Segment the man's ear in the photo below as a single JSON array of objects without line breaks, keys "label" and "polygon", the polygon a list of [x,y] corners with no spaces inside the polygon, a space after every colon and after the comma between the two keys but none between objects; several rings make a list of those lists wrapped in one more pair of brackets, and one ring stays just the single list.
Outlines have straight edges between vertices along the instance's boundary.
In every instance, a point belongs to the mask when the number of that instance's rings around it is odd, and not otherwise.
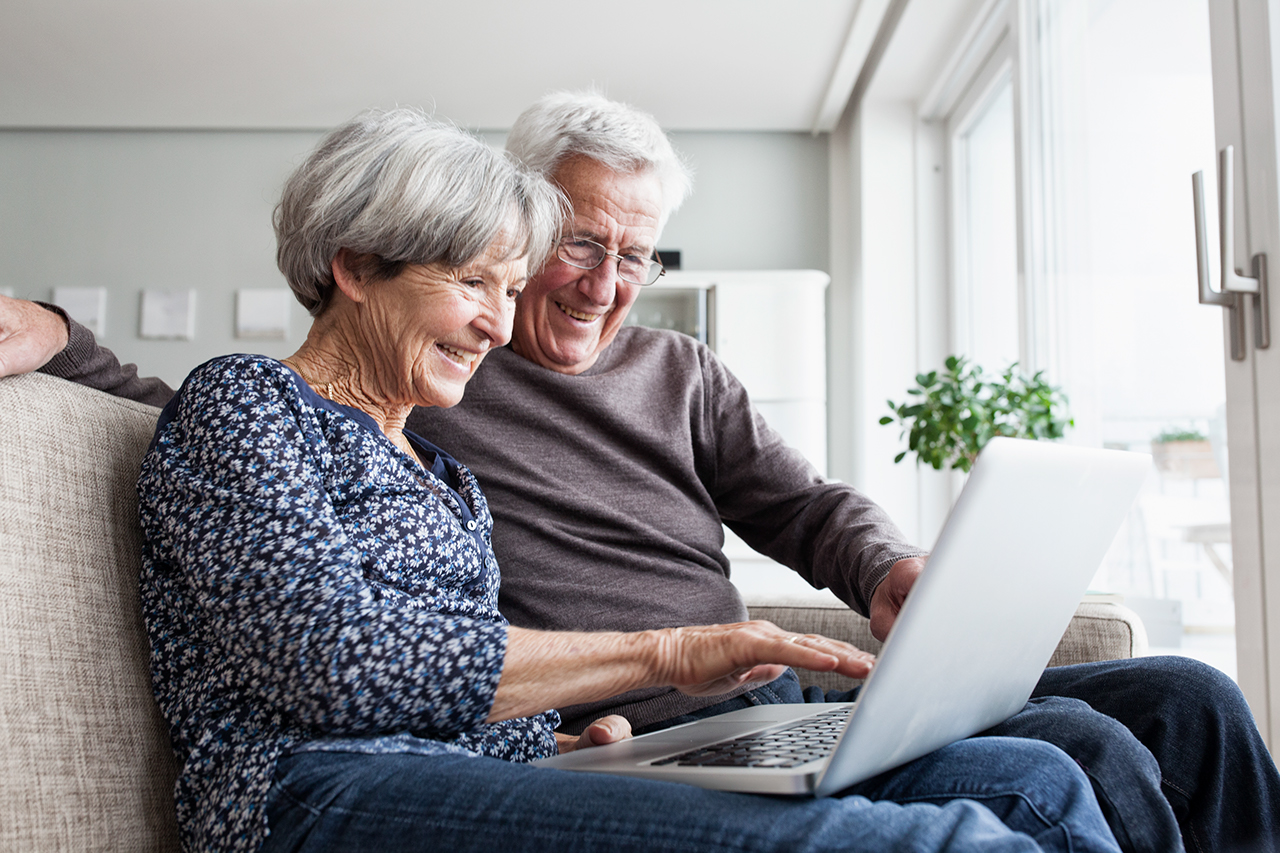
[{"label": "man's ear", "polygon": [[357,260],[357,256],[347,248],[341,248],[331,261],[331,271],[336,285],[341,292],[350,300],[358,303],[363,301],[365,294],[365,289],[358,272],[353,269],[353,262]]}]

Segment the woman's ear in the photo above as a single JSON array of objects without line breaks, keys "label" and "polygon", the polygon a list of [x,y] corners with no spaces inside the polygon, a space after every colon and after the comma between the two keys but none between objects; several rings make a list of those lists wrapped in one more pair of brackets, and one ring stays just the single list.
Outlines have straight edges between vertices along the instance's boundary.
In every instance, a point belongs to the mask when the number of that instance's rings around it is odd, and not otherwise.
[{"label": "woman's ear", "polygon": [[357,256],[347,248],[341,248],[331,261],[331,271],[337,288],[350,300],[358,303],[363,301],[365,296],[365,289],[359,273],[354,269]]}]

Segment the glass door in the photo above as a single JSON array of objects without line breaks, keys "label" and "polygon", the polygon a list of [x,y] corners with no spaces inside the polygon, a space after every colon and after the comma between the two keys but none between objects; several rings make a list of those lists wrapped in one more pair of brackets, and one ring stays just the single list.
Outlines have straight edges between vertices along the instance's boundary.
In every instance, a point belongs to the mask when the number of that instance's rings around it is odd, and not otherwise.
[{"label": "glass door", "polygon": [[1225,435],[1225,400],[1221,322],[1194,302],[1196,259],[1190,201],[1190,173],[1211,168],[1214,161],[1212,68],[1207,0],[1052,0],[1038,4],[1041,40],[1034,45],[1039,120],[1034,130],[1042,153],[1038,215],[1042,216],[1044,274],[1034,280],[1040,304],[1052,306],[1053,322],[1038,329],[1048,339],[1035,346],[1051,376],[1067,388],[1076,420],[1075,441],[1152,453],[1155,463],[1149,481],[1094,583],[1098,589],[1116,593],[1144,619],[1153,652],[1191,655],[1236,675],[1235,620]]},{"label": "glass door", "polygon": [[[1229,313],[1218,307],[1200,307],[1224,327],[1228,465],[1232,517],[1231,542],[1237,633],[1239,683],[1253,710],[1262,734],[1273,750],[1280,739],[1280,396],[1280,350],[1259,333],[1273,325],[1274,313],[1255,295],[1242,295],[1237,302],[1243,323],[1233,348]],[[1228,0],[1209,0],[1216,148],[1234,148],[1233,198],[1223,207],[1232,213],[1234,250],[1225,261],[1250,277],[1254,259],[1261,255],[1275,263],[1280,257],[1280,151],[1277,141],[1276,69],[1280,69],[1280,5],[1276,1],[1239,3]],[[1217,257],[1217,247],[1211,247],[1209,257]]]}]

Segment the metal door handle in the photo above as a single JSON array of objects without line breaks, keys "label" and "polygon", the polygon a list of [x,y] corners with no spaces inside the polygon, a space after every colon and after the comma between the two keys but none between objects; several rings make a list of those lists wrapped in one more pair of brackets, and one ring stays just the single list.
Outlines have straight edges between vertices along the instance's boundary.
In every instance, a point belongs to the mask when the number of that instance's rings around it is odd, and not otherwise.
[{"label": "metal door handle", "polygon": [[1205,221],[1202,171],[1192,175],[1195,216],[1199,303],[1220,306],[1228,309],[1232,360],[1243,360],[1245,356],[1245,335],[1243,301],[1245,294],[1253,294],[1254,304],[1255,348],[1269,348],[1269,308],[1265,253],[1258,253],[1252,257],[1252,277],[1246,277],[1234,268],[1233,146],[1228,146],[1218,153],[1218,193],[1220,233],[1221,291],[1214,291],[1210,286],[1207,230]]}]

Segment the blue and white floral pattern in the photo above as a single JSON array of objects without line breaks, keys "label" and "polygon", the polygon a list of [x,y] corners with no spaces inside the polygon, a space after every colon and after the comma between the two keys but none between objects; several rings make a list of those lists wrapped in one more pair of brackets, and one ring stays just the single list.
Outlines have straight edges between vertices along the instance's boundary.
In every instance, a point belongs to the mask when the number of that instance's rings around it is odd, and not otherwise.
[{"label": "blue and white floral pattern", "polygon": [[[138,482],[141,520],[146,539],[141,580],[142,605],[152,649],[152,685],[184,766],[174,794],[184,845],[188,850],[257,850],[265,833],[264,804],[276,759],[290,751],[318,749],[471,753],[522,762],[555,753],[556,712],[486,725],[506,650],[506,622],[497,611],[499,575],[489,543],[493,519],[472,474],[441,452],[430,474],[392,445],[367,416],[320,398],[283,364],[263,357],[242,355],[216,359],[195,370],[164,412]],[[424,463],[437,450],[418,439]]]}]

